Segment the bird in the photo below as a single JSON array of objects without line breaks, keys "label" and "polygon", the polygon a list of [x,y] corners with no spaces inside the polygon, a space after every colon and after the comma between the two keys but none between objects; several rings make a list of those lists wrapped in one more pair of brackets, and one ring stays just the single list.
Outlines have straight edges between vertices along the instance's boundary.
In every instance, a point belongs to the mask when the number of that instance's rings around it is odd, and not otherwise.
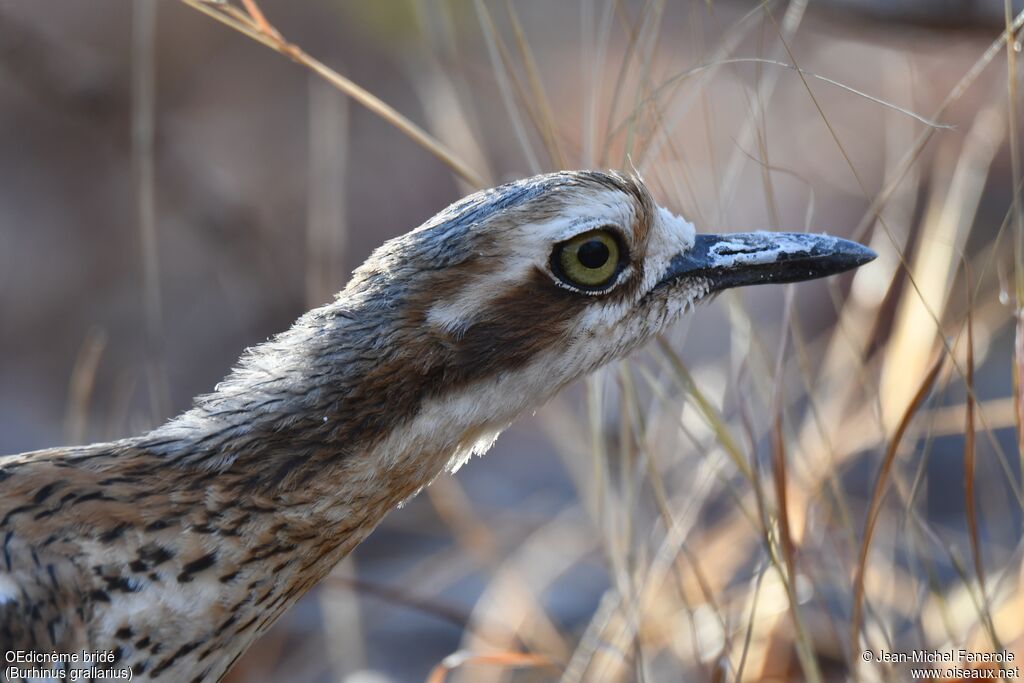
[{"label": "bird", "polygon": [[768,232],[709,234],[660,205],[637,173],[585,170],[538,175],[466,196],[409,232],[378,246],[331,302],[301,315],[291,328],[245,351],[226,378],[184,412],[144,435],[107,443],[43,450],[0,458],[0,651],[24,653],[20,668],[83,667],[82,656],[105,652],[105,678],[130,670],[134,680],[217,681],[262,633],[370,533],[387,512],[409,499],[444,472],[453,472],[473,454],[482,454],[518,415],[543,403],[567,384],[630,352],[699,303],[730,287],[809,280],[850,270],[876,258],[867,246],[823,234]]}]

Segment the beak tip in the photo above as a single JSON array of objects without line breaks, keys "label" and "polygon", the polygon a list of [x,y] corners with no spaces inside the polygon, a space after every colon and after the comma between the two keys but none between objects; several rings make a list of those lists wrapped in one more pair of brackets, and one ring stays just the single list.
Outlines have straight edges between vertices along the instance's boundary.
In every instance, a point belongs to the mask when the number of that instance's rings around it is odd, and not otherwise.
[{"label": "beak tip", "polygon": [[847,240],[841,240],[841,248],[836,250],[843,255],[846,262],[847,269],[853,269],[871,262],[877,258],[877,253],[873,250],[859,243]]}]

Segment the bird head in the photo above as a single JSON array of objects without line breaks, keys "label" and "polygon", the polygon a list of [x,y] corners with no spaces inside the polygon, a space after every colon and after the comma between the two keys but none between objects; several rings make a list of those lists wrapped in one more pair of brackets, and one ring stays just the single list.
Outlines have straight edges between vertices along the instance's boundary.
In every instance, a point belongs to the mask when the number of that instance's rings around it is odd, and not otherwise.
[{"label": "bird head", "polygon": [[360,374],[359,387],[371,393],[359,405],[377,405],[389,425],[400,412],[423,423],[421,431],[455,433],[461,451],[466,441],[498,432],[522,410],[534,407],[569,382],[624,354],[664,329],[684,311],[724,289],[745,285],[801,281],[837,273],[871,261],[875,253],[859,244],[827,236],[799,233],[697,234],[691,224],[658,205],[640,178],[582,170],[542,175],[476,193],[448,207],[415,230],[385,243],[361,266],[333,306],[347,311],[346,338],[357,328],[362,338],[373,339],[372,350],[361,352],[360,358],[373,358],[373,367]]},{"label": "bird head", "polygon": [[874,252],[856,243],[822,235],[796,233],[696,234],[693,225],[658,205],[640,178],[586,171],[540,175],[472,195],[449,207],[417,229],[382,245],[356,273],[340,299],[367,299],[395,309],[414,333],[420,366],[445,361],[445,380],[462,384],[526,372],[537,386],[527,394],[542,396],[637,346],[663,329],[688,308],[726,288],[755,284],[793,282],[825,276],[853,268],[873,259]]}]

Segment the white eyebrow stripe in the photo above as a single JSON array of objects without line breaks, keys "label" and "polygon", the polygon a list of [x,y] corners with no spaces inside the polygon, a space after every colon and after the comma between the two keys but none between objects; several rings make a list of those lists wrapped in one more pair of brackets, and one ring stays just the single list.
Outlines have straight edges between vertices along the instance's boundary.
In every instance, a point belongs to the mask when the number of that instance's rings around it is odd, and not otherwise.
[{"label": "white eyebrow stripe", "polygon": [[562,210],[559,217],[540,226],[540,235],[554,243],[564,241],[589,230],[607,225],[613,225],[622,231],[630,247],[635,247],[635,236],[631,229],[636,218],[634,203],[618,190],[607,190],[599,192],[587,192],[578,204],[567,206]]}]

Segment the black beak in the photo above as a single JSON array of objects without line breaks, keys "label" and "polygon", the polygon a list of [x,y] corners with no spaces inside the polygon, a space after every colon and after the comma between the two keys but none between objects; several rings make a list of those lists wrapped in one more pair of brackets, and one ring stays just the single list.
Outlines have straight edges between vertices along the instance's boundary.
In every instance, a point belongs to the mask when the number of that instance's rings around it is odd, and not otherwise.
[{"label": "black beak", "polygon": [[674,257],[659,283],[660,287],[683,278],[700,278],[706,280],[710,288],[709,293],[739,286],[774,283],[789,283],[825,277],[855,268],[877,258],[874,251],[855,242],[823,235],[800,233],[755,232],[716,235],[712,234],[698,234],[691,249]]}]

